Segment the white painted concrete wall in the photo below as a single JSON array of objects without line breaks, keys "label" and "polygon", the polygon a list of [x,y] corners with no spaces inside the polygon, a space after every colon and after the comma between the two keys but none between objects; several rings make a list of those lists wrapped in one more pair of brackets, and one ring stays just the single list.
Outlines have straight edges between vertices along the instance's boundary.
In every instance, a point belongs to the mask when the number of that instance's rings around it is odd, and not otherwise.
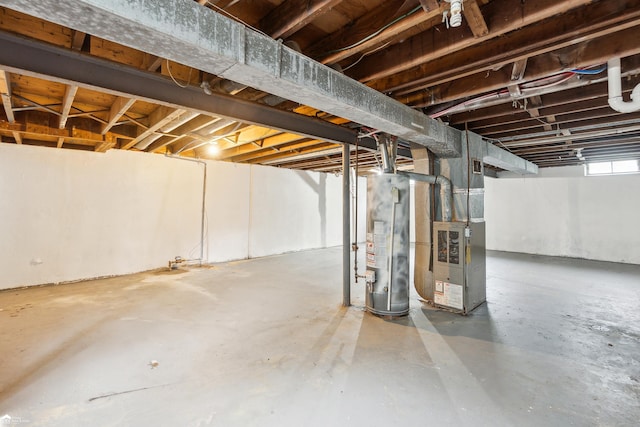
[{"label": "white painted concrete wall", "polygon": [[503,173],[499,179],[486,178],[485,211],[488,249],[629,263],[640,264],[640,229],[635,222],[640,210],[640,175],[596,176],[585,177],[582,167],[541,169],[540,175],[524,177]]},{"label": "white painted concrete wall", "polygon": [[[56,283],[103,276],[124,274],[161,267],[177,255],[192,259],[199,258],[203,178],[203,164],[153,155],[113,150],[105,154],[4,144],[0,144],[0,269],[0,289],[47,283]],[[207,162],[204,256],[211,263],[342,244],[342,176],[219,162]],[[359,214],[359,235],[364,239],[366,205],[361,203]],[[360,201],[366,200],[366,181],[360,179]]]},{"label": "white painted concrete wall", "polygon": [[114,150],[104,154],[67,150],[0,144],[0,272],[0,288],[69,281],[79,279],[130,273],[162,266],[173,256],[187,253],[194,245],[198,245],[200,209],[194,201],[200,200],[201,190],[201,171],[194,165],[158,156],[148,156]]}]

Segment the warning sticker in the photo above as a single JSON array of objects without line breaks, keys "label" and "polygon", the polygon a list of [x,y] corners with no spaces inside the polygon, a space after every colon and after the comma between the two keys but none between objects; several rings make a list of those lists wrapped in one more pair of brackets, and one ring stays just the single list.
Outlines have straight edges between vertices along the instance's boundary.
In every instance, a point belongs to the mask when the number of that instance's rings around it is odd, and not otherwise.
[{"label": "warning sticker", "polygon": [[367,253],[366,256],[366,263],[367,267],[370,267],[375,268],[376,266],[376,258],[375,254],[371,253]]},{"label": "warning sticker", "polygon": [[434,302],[437,304],[461,310],[463,310],[463,286],[436,280],[434,292]]}]

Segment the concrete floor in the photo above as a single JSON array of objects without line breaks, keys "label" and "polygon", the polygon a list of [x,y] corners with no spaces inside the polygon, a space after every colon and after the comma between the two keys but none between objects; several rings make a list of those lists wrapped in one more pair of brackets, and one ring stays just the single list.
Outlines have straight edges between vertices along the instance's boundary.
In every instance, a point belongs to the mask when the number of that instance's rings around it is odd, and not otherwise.
[{"label": "concrete floor", "polygon": [[340,247],[219,265],[214,268],[150,273],[64,285],[0,292],[0,415],[9,414],[14,424],[41,426],[389,426],[415,425],[534,426],[633,426],[640,421],[640,266],[636,266],[491,252],[488,261],[488,303],[466,317],[424,306],[412,293],[410,316],[397,320],[382,319],[363,312],[363,285],[353,285],[353,308],[341,308]]}]

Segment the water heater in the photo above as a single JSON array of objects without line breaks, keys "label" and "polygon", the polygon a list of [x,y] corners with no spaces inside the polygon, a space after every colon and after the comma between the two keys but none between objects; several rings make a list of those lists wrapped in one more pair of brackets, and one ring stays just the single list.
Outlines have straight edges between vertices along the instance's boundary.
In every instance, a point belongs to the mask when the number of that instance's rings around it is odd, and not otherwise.
[{"label": "water heater", "polygon": [[408,177],[389,173],[369,176],[367,182],[367,221],[366,266],[365,278],[366,286],[365,297],[367,311],[379,315],[400,316],[409,313],[409,266],[410,244],[409,226],[410,208],[410,186]]}]

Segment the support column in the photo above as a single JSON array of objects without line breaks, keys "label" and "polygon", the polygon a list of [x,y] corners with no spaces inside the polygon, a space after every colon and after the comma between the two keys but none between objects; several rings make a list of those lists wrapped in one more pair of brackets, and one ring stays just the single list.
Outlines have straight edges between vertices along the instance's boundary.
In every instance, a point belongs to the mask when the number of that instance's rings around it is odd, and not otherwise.
[{"label": "support column", "polygon": [[351,257],[350,252],[351,248],[350,235],[350,144],[343,144],[343,202],[343,253],[343,306],[347,307],[351,305],[350,296],[350,280],[351,274],[350,259]]}]

